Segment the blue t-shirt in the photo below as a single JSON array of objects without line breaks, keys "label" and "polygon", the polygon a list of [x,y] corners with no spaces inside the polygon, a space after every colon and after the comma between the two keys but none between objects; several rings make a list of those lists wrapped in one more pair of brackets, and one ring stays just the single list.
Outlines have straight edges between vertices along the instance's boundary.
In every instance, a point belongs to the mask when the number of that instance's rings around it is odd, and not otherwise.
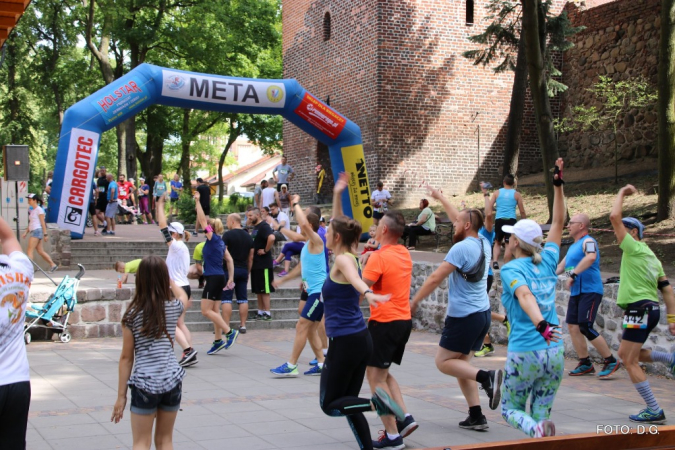
[{"label": "blue t-shirt", "polygon": [[589,236],[585,236],[570,246],[565,259],[565,271],[571,273],[574,269],[585,256],[584,247],[584,243],[595,250],[597,257],[591,266],[579,274],[573,283],[571,289],[571,295],[576,296],[585,293],[592,293],[603,294],[604,292],[600,270],[600,254],[597,242],[595,239]]},{"label": "blue t-shirt", "polygon": [[[107,191],[107,199],[109,202],[114,201],[118,199],[119,191],[117,183],[114,180],[109,183]],[[113,190],[114,188],[114,192],[113,194]]]},{"label": "blue t-shirt", "polygon": [[171,180],[170,185],[171,183],[172,190],[171,188],[170,198],[173,198],[178,199],[179,197],[179,192],[175,191],[174,190],[173,188],[179,189],[183,187],[182,182],[178,181]]},{"label": "blue t-shirt", "polygon": [[[494,228],[492,232],[488,232],[485,227],[481,227],[481,228],[478,233],[482,236],[486,238],[490,244],[490,248],[492,248],[494,242],[495,236]],[[489,268],[488,275],[493,275],[493,270],[491,265],[488,265]]]},{"label": "blue t-shirt", "polygon": [[147,191],[148,193],[150,192],[150,188],[148,184],[144,184],[139,188],[138,192],[138,196],[140,197],[148,195],[143,192],[143,191]]},{"label": "blue t-shirt", "polygon": [[499,195],[496,200],[496,219],[516,219],[516,211],[517,201],[515,198],[516,189],[510,189],[500,188],[499,191]]},{"label": "blue t-shirt", "polygon": [[488,267],[491,259],[491,247],[489,243],[483,236],[478,238],[468,237],[453,246],[445,257],[444,261],[449,263],[466,273],[474,268],[480,259],[481,243],[483,243],[484,261],[485,267],[483,278],[477,282],[467,282],[456,269],[448,276],[448,299],[447,316],[458,318],[465,317],[473,313],[485,311],[490,309],[489,298],[487,292]]},{"label": "blue t-shirt", "polygon": [[203,276],[220,275],[224,275],[223,262],[226,247],[221,237],[214,233],[212,233],[211,240],[207,239],[202,252],[203,262]]},{"label": "blue t-shirt", "polygon": [[515,295],[515,290],[521,286],[527,286],[535,297],[544,319],[551,324],[559,325],[559,320],[556,312],[555,295],[557,279],[556,271],[560,253],[559,246],[554,243],[547,243],[542,252],[542,262],[536,266],[530,257],[526,257],[514,259],[503,266],[500,273],[503,288],[502,301],[511,324],[511,332],[509,336],[508,351],[518,352],[535,351],[557,346],[563,344],[552,342],[548,345],[541,335],[537,331],[530,318],[524,311]]}]

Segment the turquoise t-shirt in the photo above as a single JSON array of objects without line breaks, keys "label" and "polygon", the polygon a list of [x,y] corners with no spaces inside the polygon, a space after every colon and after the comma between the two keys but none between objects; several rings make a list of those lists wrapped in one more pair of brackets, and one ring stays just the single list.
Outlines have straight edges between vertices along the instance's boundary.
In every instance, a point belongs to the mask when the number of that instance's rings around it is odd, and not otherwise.
[{"label": "turquoise t-shirt", "polygon": [[496,219],[516,219],[516,211],[517,201],[515,198],[516,189],[511,189],[501,188],[499,190],[499,194],[496,200]]},{"label": "turquoise t-shirt", "polygon": [[465,317],[474,313],[489,310],[490,306],[487,290],[488,267],[491,259],[491,247],[488,241],[482,235],[480,238],[468,237],[453,246],[443,260],[466,272],[471,271],[479,260],[482,240],[486,266],[482,279],[477,282],[468,282],[455,270],[448,276],[448,299],[447,316],[458,318]]},{"label": "turquoise t-shirt", "polygon": [[556,272],[560,251],[559,246],[554,243],[547,243],[542,252],[542,262],[535,266],[530,257],[526,257],[514,259],[503,266],[500,273],[503,288],[502,301],[511,324],[511,332],[509,336],[508,351],[519,352],[536,351],[558,346],[563,342],[551,342],[549,347],[529,317],[524,311],[515,295],[515,291],[521,286],[527,286],[535,297],[544,319],[551,324],[559,325],[555,302],[557,277]]}]

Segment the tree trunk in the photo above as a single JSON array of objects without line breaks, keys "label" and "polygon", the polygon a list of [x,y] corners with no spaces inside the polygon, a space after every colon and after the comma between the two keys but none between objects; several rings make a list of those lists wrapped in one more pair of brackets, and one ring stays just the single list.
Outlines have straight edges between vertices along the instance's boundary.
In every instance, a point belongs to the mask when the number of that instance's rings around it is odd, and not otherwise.
[{"label": "tree trunk", "polygon": [[152,106],[148,108],[147,123],[147,133],[146,148],[145,152],[139,153],[139,158],[142,170],[145,176],[147,184],[153,187],[153,177],[161,172],[164,141],[166,137],[156,131],[161,127],[157,126],[155,116],[161,114],[157,106]]},{"label": "tree trunk", "polygon": [[219,158],[218,171],[218,193],[219,191],[218,199],[219,203],[223,203],[224,193],[224,189],[223,176],[222,171],[226,157],[231,147],[236,140],[239,135],[240,131],[240,126],[235,126],[235,123],[237,123],[237,116],[235,115],[230,118],[230,128],[227,142],[225,147]]},{"label": "tree trunk", "polygon": [[126,171],[127,179],[132,178],[136,179],[137,171],[137,156],[136,127],[135,115],[125,121],[126,125]]},{"label": "tree trunk", "polygon": [[126,174],[126,140],[127,130],[126,121],[116,126],[116,132],[118,148],[118,164],[116,176],[117,178],[121,174]]},{"label": "tree trunk", "polygon": [[[7,53],[7,85],[9,113],[9,118],[8,123],[14,125],[18,124],[18,120],[20,112],[20,106],[17,94],[16,64],[17,54],[14,39],[10,39],[5,42]],[[10,126],[10,140],[9,144],[21,144],[17,126]]]},{"label": "tree trunk", "polygon": [[191,109],[184,109],[183,120],[183,125],[181,137],[181,165],[183,176],[183,184],[186,188],[191,186],[190,161],[190,146],[191,142],[190,127],[190,119]]},{"label": "tree trunk", "polygon": [[675,217],[675,65],[675,0],[662,0],[661,5],[661,23],[659,55],[658,82],[658,163],[659,170],[658,181],[657,221]]},{"label": "tree trunk", "polygon": [[504,160],[502,174],[504,177],[508,174],[517,174],[519,157],[519,147],[522,128],[525,98],[528,77],[524,38],[521,37],[519,43],[510,106],[507,127],[507,132],[504,153]]},{"label": "tree trunk", "polygon": [[553,119],[548,94],[541,37],[545,24],[545,17],[540,0],[522,0],[523,8],[522,22],[523,34],[525,39],[526,55],[530,85],[530,89],[533,101],[544,170],[544,180],[547,194],[550,224],[553,204],[553,190],[552,177],[550,171],[558,157],[557,142],[553,125]]}]

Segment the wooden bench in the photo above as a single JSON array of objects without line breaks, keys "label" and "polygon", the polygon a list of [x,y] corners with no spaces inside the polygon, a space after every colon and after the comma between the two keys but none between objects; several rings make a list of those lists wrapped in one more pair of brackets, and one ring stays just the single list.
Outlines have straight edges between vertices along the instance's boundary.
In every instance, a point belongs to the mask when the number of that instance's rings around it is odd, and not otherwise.
[{"label": "wooden bench", "polygon": [[433,238],[436,244],[434,251],[438,252],[440,248],[441,243],[444,242],[451,246],[452,246],[453,242],[453,238],[454,230],[453,223],[449,219],[445,218],[440,218],[436,215],[436,231],[428,235],[418,235],[417,237],[418,241],[422,240],[428,237]]}]

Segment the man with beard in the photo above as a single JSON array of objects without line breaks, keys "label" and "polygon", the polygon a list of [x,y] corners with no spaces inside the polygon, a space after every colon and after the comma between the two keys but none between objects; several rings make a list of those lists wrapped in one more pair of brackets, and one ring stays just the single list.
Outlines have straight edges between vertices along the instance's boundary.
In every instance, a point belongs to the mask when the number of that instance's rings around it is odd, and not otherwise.
[{"label": "man with beard", "polygon": [[445,374],[456,377],[469,407],[469,417],[458,424],[463,429],[484,430],[488,428],[487,421],[481,410],[477,381],[488,396],[490,409],[495,410],[499,404],[501,395],[500,387],[503,374],[502,370],[480,370],[469,364],[473,354],[481,348],[485,336],[489,330],[491,318],[489,298],[487,292],[488,267],[491,257],[490,242],[478,233],[484,222],[482,213],[476,209],[467,209],[459,211],[436,189],[430,189],[431,196],[441,202],[449,217],[453,222],[455,233],[453,239],[454,244],[439,268],[428,278],[416,294],[412,302],[412,314],[414,314],[420,302],[429,295],[447,278],[448,282],[448,304],[445,323],[435,360],[438,369]]},{"label": "man with beard", "polygon": [[271,321],[270,293],[275,291],[272,282],[274,281],[273,264],[273,260],[271,252],[275,239],[272,229],[266,222],[262,220],[260,209],[254,208],[247,213],[247,220],[249,225],[253,226],[252,235],[254,243],[254,251],[253,262],[251,268],[251,291],[257,295],[258,305],[258,313],[255,320]]}]

